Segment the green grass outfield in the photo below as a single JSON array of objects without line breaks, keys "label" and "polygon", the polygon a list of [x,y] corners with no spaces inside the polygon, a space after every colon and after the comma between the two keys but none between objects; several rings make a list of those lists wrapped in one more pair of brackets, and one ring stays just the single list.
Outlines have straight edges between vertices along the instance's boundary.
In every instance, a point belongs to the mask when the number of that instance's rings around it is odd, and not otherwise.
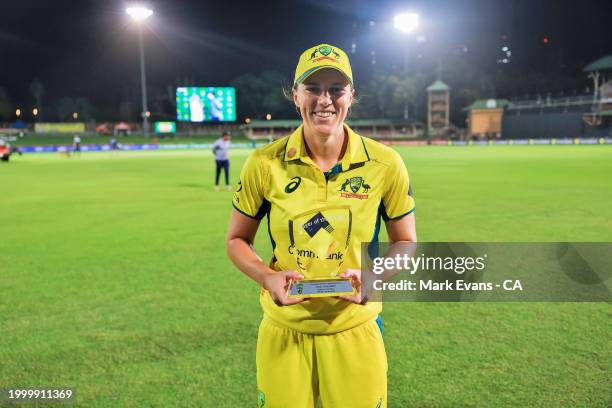
[{"label": "green grass outfield", "polygon": [[[260,315],[257,285],[234,268],[225,256],[224,240],[232,193],[213,191],[213,159],[209,151],[88,153],[70,158],[56,154],[23,155],[0,165],[0,387],[68,386],[76,388],[78,407],[256,407],[255,346]],[[611,307],[604,303],[483,303],[465,304],[388,303],[383,313],[386,346],[389,359],[389,407],[532,407],[609,406],[612,384]],[[446,147],[399,147],[411,174],[417,205],[417,227],[420,241],[612,241],[612,146],[492,146]],[[248,151],[234,151],[232,165],[234,183]],[[260,253],[268,259],[271,250],[264,230],[256,242]]]}]

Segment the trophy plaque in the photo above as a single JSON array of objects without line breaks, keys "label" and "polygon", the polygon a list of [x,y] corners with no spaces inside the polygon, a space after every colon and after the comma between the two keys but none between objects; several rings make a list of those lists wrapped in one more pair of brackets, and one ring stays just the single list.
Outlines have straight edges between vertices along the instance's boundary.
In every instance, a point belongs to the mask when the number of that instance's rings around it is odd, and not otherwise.
[{"label": "trophy plaque", "polygon": [[305,276],[303,280],[292,282],[289,287],[288,297],[325,297],[355,294],[351,279],[339,277],[349,243],[352,227],[352,213],[350,207],[338,205],[319,208],[299,214],[288,221],[288,228],[290,245],[289,251],[294,258],[296,265],[296,271]]}]

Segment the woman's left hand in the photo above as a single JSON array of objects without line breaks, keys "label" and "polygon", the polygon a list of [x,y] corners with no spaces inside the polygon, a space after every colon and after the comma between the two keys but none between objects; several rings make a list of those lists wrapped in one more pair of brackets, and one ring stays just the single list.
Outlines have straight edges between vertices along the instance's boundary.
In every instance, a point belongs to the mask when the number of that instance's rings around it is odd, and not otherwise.
[{"label": "woman's left hand", "polygon": [[364,305],[367,303],[367,298],[362,296],[362,295],[361,269],[347,269],[339,276],[342,278],[346,278],[351,279],[351,282],[355,290],[355,293],[351,295],[347,295],[339,296],[338,298],[354,303]]}]

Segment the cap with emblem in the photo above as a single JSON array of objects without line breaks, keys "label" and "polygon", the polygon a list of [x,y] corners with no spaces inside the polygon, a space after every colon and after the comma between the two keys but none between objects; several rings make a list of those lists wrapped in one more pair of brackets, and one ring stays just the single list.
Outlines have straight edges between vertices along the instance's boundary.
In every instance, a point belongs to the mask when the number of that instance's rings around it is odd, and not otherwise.
[{"label": "cap with emblem", "polygon": [[296,69],[294,80],[294,85],[301,83],[312,74],[322,69],[328,68],[335,69],[344,75],[351,84],[353,83],[352,72],[349,60],[347,54],[339,48],[328,44],[321,44],[308,49],[301,54]]}]

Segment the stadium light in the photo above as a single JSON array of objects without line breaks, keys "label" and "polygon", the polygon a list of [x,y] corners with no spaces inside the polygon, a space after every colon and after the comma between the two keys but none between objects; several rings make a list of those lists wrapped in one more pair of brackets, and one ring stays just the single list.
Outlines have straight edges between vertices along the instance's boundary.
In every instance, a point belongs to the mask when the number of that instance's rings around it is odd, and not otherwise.
[{"label": "stadium light", "polygon": [[418,28],[419,24],[419,15],[416,13],[404,13],[394,16],[394,27],[400,31],[406,33],[412,32]]},{"label": "stadium light", "polygon": [[143,21],[145,20],[153,14],[153,11],[144,7],[140,6],[133,6],[135,7],[130,7],[126,9],[126,13],[134,20],[137,22]]},{"label": "stadium light", "polygon": [[19,108],[17,108],[15,112],[16,116],[19,117],[21,116],[21,109]]},{"label": "stadium light", "polygon": [[[419,14],[412,12],[408,13],[403,13],[395,15],[393,20],[394,24],[394,28],[403,33],[406,34],[414,32],[419,26]],[[406,76],[408,72],[408,54],[406,51],[404,55],[403,70]],[[406,99],[404,102],[404,120],[408,120],[408,102]],[[421,35],[417,37],[417,42],[422,45],[426,40],[425,35]]]},{"label": "stadium light", "polygon": [[153,15],[153,11],[147,8],[140,6],[126,8],[126,13],[137,23],[139,40],[140,59],[141,81],[142,105],[142,109],[141,114],[143,122],[143,132],[145,137],[148,136],[148,116],[145,114],[148,112],[147,103],[146,80],[146,74],[144,54],[144,49],[142,27],[141,23],[152,15]]}]

